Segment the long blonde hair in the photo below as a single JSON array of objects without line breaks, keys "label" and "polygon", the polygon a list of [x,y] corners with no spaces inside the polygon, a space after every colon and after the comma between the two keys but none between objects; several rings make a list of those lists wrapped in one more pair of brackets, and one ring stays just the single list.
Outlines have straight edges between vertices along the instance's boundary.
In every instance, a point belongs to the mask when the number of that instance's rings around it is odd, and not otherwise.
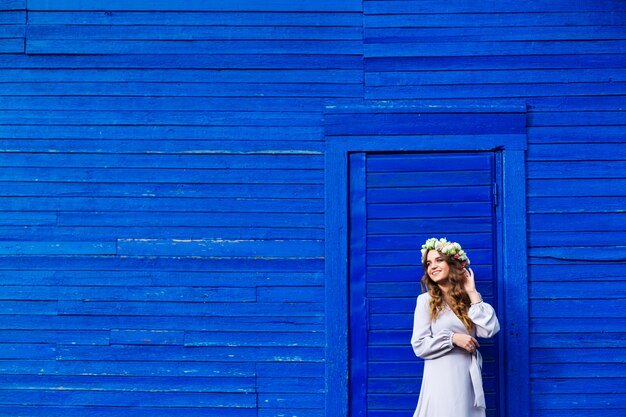
[{"label": "long blonde hair", "polygon": [[[468,312],[471,302],[468,295],[464,289],[465,274],[464,268],[459,261],[445,254],[439,252],[449,267],[449,272],[448,279],[450,286],[448,293],[452,302],[451,309],[470,332],[473,327],[473,323],[469,317]],[[435,320],[443,310],[443,293],[441,289],[429,276],[427,272],[428,268],[426,262],[428,251],[423,255],[423,268],[424,274],[421,280],[422,292],[428,291],[431,297],[430,304],[430,316],[431,320]]]}]

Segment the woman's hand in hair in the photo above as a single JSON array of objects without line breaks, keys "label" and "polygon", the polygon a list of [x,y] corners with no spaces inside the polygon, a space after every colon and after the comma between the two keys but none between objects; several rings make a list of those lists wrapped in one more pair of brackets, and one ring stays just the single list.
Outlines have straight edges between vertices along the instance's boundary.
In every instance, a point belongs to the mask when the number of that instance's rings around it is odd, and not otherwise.
[{"label": "woman's hand in hair", "polygon": [[467,334],[461,333],[454,333],[452,339],[452,343],[457,346],[471,353],[473,353],[480,345],[478,341],[473,337]]},{"label": "woman's hand in hair", "polygon": [[477,292],[474,278],[474,274],[471,268],[464,270],[465,274],[464,289],[468,295],[472,304],[479,303],[482,299],[481,295]]},{"label": "woman's hand in hair", "polygon": [[465,278],[464,285],[464,290],[469,294],[473,293],[471,292],[476,292],[476,287],[474,278],[474,274],[471,268],[467,268],[469,269],[464,269]]}]

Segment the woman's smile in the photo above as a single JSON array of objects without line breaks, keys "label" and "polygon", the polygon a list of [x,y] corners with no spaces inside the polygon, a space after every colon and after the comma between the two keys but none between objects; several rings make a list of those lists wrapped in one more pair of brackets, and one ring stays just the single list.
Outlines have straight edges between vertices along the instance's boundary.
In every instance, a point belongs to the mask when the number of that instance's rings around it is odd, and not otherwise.
[{"label": "woman's smile", "polygon": [[428,275],[433,281],[437,282],[445,280],[448,276],[450,270],[449,266],[442,255],[436,250],[431,250],[427,255],[426,262],[428,270]]}]

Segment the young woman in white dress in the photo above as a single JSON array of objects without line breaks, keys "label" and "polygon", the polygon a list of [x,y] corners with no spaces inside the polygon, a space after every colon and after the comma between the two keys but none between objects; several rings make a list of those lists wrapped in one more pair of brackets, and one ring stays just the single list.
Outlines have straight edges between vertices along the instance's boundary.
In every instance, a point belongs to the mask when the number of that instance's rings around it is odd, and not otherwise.
[{"label": "young woman in white dress", "polygon": [[469,260],[459,244],[442,239],[430,238],[422,247],[422,259],[424,274],[421,283],[425,292],[417,297],[411,343],[415,354],[425,360],[420,395],[414,417],[484,417],[486,407],[481,375],[482,359],[477,349],[480,345],[475,337],[488,338],[494,336],[500,328],[494,309],[484,301],[476,289],[473,271],[467,267]]}]

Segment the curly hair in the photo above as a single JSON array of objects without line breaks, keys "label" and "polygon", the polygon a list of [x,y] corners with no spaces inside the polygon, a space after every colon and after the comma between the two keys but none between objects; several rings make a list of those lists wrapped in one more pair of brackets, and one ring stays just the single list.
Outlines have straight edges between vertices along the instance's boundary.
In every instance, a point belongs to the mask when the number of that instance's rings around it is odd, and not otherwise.
[{"label": "curly hair", "polygon": [[[449,267],[449,272],[448,279],[450,286],[448,293],[452,301],[451,309],[470,332],[473,327],[473,323],[469,317],[468,310],[471,304],[470,298],[464,289],[465,274],[463,265],[457,260],[445,254],[440,253]],[[427,251],[423,257],[423,268],[424,274],[420,281],[423,292],[428,291],[431,297],[430,304],[430,314],[431,320],[436,319],[443,309],[443,293],[440,287],[428,276],[426,261],[428,253]]]}]

